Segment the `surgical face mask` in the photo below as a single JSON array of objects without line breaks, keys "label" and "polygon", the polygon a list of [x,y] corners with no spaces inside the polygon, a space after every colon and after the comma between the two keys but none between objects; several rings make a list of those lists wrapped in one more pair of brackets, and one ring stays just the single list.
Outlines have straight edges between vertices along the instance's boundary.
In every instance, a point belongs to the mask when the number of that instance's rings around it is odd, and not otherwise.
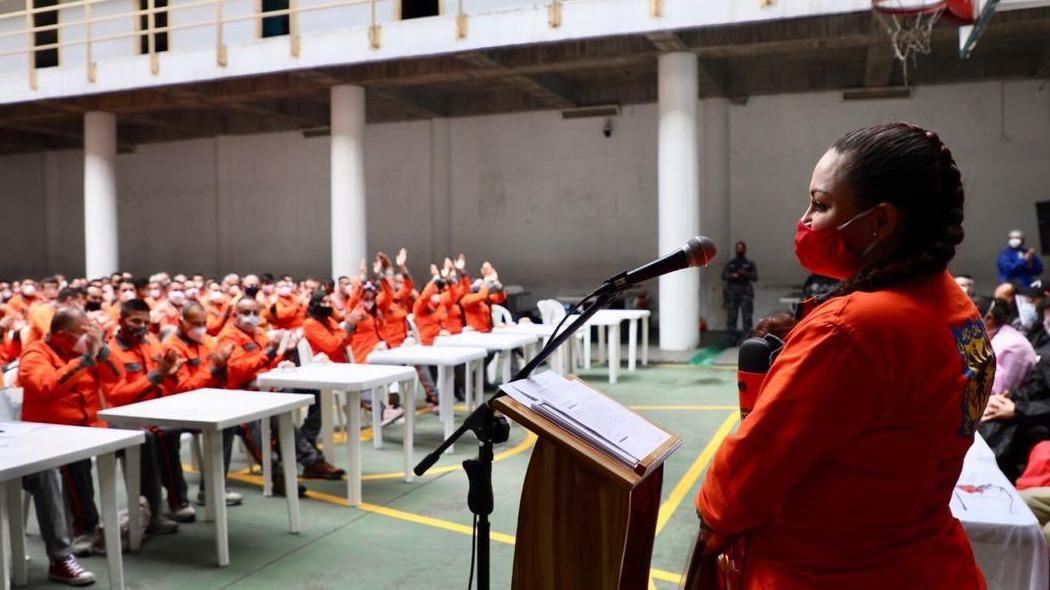
[{"label": "surgical face mask", "polygon": [[4,301],[9,300],[12,296],[12,292],[9,290],[5,290],[1,292],[0,291],[0,296]]},{"label": "surgical face mask", "polygon": [[173,305],[180,306],[184,304],[186,300],[186,294],[182,291],[173,291],[169,293],[169,300]]},{"label": "surgical face mask", "polygon": [[161,291],[158,289],[151,289],[149,293],[149,295],[152,299],[156,300],[160,298],[161,296]]},{"label": "surgical face mask", "polygon": [[187,298],[193,299],[197,299],[199,296],[199,291],[196,287],[191,287],[186,290],[185,294]]},{"label": "surgical face mask", "polygon": [[318,306],[317,311],[320,317],[327,318],[332,315],[333,311],[331,306]]},{"label": "surgical face mask", "polygon": [[211,291],[209,295],[209,301],[213,303],[218,303],[222,302],[224,298],[223,294],[219,291]]},{"label": "surgical face mask", "polygon": [[278,296],[285,297],[291,296],[292,292],[292,288],[288,286],[283,286],[277,289]]},{"label": "surgical face mask", "polygon": [[102,304],[100,301],[86,301],[84,309],[89,312],[101,310]]},{"label": "surgical face mask", "polygon": [[36,293],[36,287],[32,285],[28,285],[23,287],[21,291],[23,296],[28,297],[33,297]]},{"label": "surgical face mask", "polygon": [[133,327],[123,328],[122,326],[122,330],[127,336],[127,337],[133,340],[137,340],[141,339],[146,336],[147,330],[147,326],[142,326],[140,327]]},{"label": "surgical face mask", "polygon": [[1021,247],[1023,243],[1023,240],[1019,238],[1011,238],[1008,240],[1008,244],[1011,248],[1016,249]]},{"label": "surgical face mask", "polygon": [[837,226],[816,231],[806,226],[801,219],[798,223],[795,236],[795,253],[801,265],[815,274],[842,280],[849,278],[859,269],[864,258],[879,241],[874,239],[859,256],[847,247],[842,231],[854,221],[868,214],[873,209],[869,209],[856,215],[849,220]]},{"label": "surgical face mask", "polygon": [[72,350],[78,355],[87,353],[88,348],[88,339],[87,334],[82,334],[78,339]]},{"label": "surgical face mask", "polygon": [[261,318],[256,315],[239,315],[239,320],[242,325],[248,327],[258,327],[261,322]]},{"label": "surgical face mask", "polygon": [[1015,299],[1018,311],[1019,319],[1023,327],[1027,329],[1033,326],[1038,320],[1038,315],[1035,305],[1030,302],[1027,297],[1019,295],[1014,297]]},{"label": "surgical face mask", "polygon": [[122,302],[126,302],[136,298],[136,293],[133,291],[122,291],[120,294],[120,299]]},{"label": "surgical face mask", "polygon": [[435,294],[430,297],[431,304],[435,306],[439,305],[441,300],[439,295]]},{"label": "surgical face mask", "polygon": [[202,326],[200,327],[196,327],[191,329],[187,332],[187,336],[192,340],[196,342],[202,342],[206,333],[206,327]]},{"label": "surgical face mask", "polygon": [[271,284],[267,284],[262,287],[262,290],[264,294],[268,295],[272,295],[275,291],[275,286]]},{"label": "surgical face mask", "polygon": [[260,291],[259,287],[255,286],[245,287],[245,295],[250,298],[255,298]]}]

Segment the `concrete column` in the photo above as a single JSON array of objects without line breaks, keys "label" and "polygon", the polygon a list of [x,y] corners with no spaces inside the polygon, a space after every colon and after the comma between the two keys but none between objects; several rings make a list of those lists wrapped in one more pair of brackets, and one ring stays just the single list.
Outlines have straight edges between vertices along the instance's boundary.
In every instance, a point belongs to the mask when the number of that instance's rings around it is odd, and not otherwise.
[{"label": "concrete column", "polygon": [[[699,232],[699,160],[697,114],[698,102],[698,63],[696,54],[685,52],[660,55],[658,66],[659,119],[658,177],[659,187],[658,210],[658,256],[673,251]],[[694,348],[699,344],[699,274],[697,269],[687,269],[659,277],[660,349],[681,352]]]},{"label": "concrete column", "polygon": [[87,112],[84,121],[84,196],[85,276],[90,279],[106,276],[119,269],[118,239],[117,193],[115,164],[116,160],[116,118],[114,114],[103,112]]},{"label": "concrete column", "polygon": [[365,92],[363,87],[348,85],[339,85],[331,88],[331,217],[332,277],[351,276],[357,273],[361,259],[367,257],[365,165],[364,158],[365,124]]},{"label": "concrete column", "polygon": [[[453,256],[452,234],[451,187],[451,152],[450,125],[447,118],[431,119],[431,252],[428,260],[440,261],[447,256]],[[429,272],[424,272],[421,276],[428,276]]]},{"label": "concrete column", "polygon": [[702,181],[702,192],[700,208],[700,232],[715,242],[721,254],[717,262],[700,272],[702,294],[701,303],[701,314],[711,328],[724,328],[725,315],[722,303],[722,285],[720,275],[724,263],[732,255],[734,239],[731,232],[730,141],[729,101],[724,98],[708,98],[701,101]]}]

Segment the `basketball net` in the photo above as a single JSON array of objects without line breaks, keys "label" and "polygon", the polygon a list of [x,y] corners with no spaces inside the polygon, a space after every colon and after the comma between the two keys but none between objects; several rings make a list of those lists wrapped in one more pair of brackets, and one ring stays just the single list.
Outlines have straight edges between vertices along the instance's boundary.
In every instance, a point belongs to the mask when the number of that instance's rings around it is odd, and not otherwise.
[{"label": "basketball net", "polygon": [[931,40],[933,28],[944,12],[947,4],[946,0],[872,0],[873,9],[880,22],[889,34],[896,59],[901,62],[904,84],[908,86],[908,71],[909,61],[914,66],[918,55],[925,55],[931,53]]}]

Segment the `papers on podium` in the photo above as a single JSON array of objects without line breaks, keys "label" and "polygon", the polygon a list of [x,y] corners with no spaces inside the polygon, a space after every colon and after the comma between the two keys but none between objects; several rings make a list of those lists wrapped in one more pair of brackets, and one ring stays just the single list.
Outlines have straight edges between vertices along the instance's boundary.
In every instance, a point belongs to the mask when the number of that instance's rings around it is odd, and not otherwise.
[{"label": "papers on podium", "polygon": [[518,402],[569,431],[581,439],[633,469],[670,439],[672,435],[655,426],[612,399],[593,389],[581,381],[562,377],[551,370],[529,378],[508,383],[501,386],[501,390]]}]

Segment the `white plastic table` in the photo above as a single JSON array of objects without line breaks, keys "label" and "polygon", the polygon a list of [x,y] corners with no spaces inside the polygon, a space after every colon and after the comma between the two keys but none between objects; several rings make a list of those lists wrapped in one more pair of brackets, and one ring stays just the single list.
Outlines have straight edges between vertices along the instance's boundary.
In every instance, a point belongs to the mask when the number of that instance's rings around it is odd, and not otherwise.
[{"label": "white plastic table", "polygon": [[[270,439],[270,417],[277,416],[290,531],[297,534],[300,530],[300,515],[298,494],[296,493],[297,471],[293,429],[293,411],[313,403],[314,395],[215,389],[202,389],[105,410],[98,415],[110,424],[136,427],[157,426],[201,431],[204,443],[204,475],[206,487],[205,520],[214,522],[218,565],[223,568],[229,564],[229,556],[222,433],[224,429],[252,421],[261,421],[263,442]],[[262,452],[264,478],[268,477],[271,469],[270,452]]]},{"label": "white plastic table", "polygon": [[[137,499],[140,492],[140,446],[146,440],[142,431],[17,422],[0,422],[0,523],[10,523],[10,553],[12,557],[9,570],[6,527],[0,525],[0,572],[5,590],[11,587],[12,575],[15,586],[28,584],[25,555],[24,522],[22,511],[22,477],[92,457],[97,456],[101,508],[107,552],[106,556],[111,589],[124,589],[124,583],[116,491],[116,452],[123,449],[126,457],[125,475],[128,497]],[[136,550],[142,538],[136,500],[129,503],[129,549]]]},{"label": "white plastic table", "polygon": [[975,557],[990,588],[1001,590],[1045,590],[1048,586],[1048,567],[1046,539],[1036,518],[1015,489],[999,469],[993,453],[978,433],[964,460],[963,468],[950,502],[953,515],[960,520],[970,541]]},{"label": "white plastic table", "polygon": [[[474,347],[483,348],[490,352],[501,354],[500,362],[502,375],[502,382],[507,383],[512,379],[511,368],[511,357],[514,350],[521,349],[527,354],[527,350],[534,346],[541,339],[534,334],[463,332],[455,335],[436,337],[434,345],[438,347]],[[470,398],[468,393],[467,405],[471,408]],[[480,403],[480,395],[476,401]]]},{"label": "white plastic table", "polygon": [[[369,364],[390,365],[433,366],[438,367],[438,377],[439,413],[446,439],[454,430],[454,370],[454,366],[465,365],[465,385],[467,402],[471,399],[472,391],[476,386],[478,399],[482,398],[484,384],[482,370],[487,351],[483,348],[463,347],[446,347],[411,345],[392,349],[372,352],[367,359]],[[450,446],[447,452],[452,452],[454,447]],[[475,370],[470,369],[472,364],[476,365]]]},{"label": "white plastic table", "polygon": [[[528,334],[540,338],[545,346],[553,335],[557,325],[523,322],[525,323],[506,324],[493,329],[493,334]],[[553,370],[558,373],[564,375],[571,372],[571,360],[572,340],[568,339],[551,355],[551,365]],[[528,356],[532,356],[531,352]]]},{"label": "white plastic table", "polygon": [[[588,320],[582,329],[584,334],[583,351],[583,364],[585,369],[589,369],[591,365],[591,342],[590,327],[599,327],[599,356],[604,359],[605,341],[602,337],[608,328],[608,359],[609,383],[613,384],[617,383],[620,369],[620,325],[623,319],[615,315],[605,314],[600,310]],[[574,322],[578,316],[574,315],[567,320],[567,322]]]},{"label": "white plastic table", "polygon": [[314,363],[301,367],[275,370],[261,374],[257,378],[260,387],[300,388],[320,390],[322,437],[325,451],[334,453],[334,441],[332,409],[336,390],[346,392],[346,413],[349,418],[347,437],[348,466],[347,491],[349,504],[355,506],[362,502],[362,478],[360,429],[360,402],[362,392],[373,391],[373,441],[376,448],[382,448],[381,414],[379,401],[386,393],[387,387],[394,383],[401,383],[400,391],[407,395],[403,403],[405,411],[404,457],[405,481],[412,481],[413,445],[417,373],[412,367],[334,363]]},{"label": "white plastic table", "polygon": [[[642,309],[604,309],[598,311],[592,319],[597,318],[601,323],[590,323],[598,328],[598,355],[599,361],[604,361],[606,345],[604,337],[605,321],[615,318],[622,322],[628,322],[628,371],[636,371],[638,356],[638,339],[639,323],[641,323],[641,361],[643,366],[648,364],[649,331],[650,311]],[[610,349],[614,346],[619,347],[619,340],[613,342],[610,338],[609,345]]]}]

